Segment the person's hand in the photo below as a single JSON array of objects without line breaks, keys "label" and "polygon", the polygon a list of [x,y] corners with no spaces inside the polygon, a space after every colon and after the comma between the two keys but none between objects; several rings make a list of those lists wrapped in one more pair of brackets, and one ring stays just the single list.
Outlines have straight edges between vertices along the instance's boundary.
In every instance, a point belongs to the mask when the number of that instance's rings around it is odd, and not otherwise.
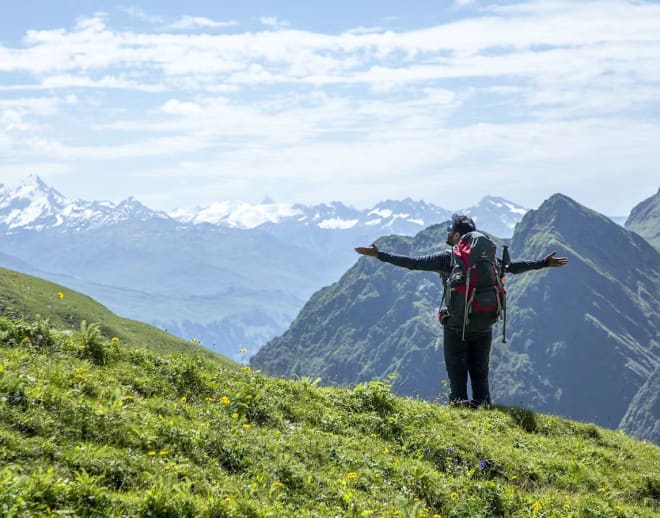
[{"label": "person's hand", "polygon": [[369,247],[359,247],[355,248],[355,251],[359,254],[368,256],[377,257],[379,252],[379,251],[375,244],[373,244]]},{"label": "person's hand", "polygon": [[567,257],[555,258],[556,252],[552,252],[547,256],[545,258],[545,264],[550,267],[561,267],[566,265],[568,261]]}]

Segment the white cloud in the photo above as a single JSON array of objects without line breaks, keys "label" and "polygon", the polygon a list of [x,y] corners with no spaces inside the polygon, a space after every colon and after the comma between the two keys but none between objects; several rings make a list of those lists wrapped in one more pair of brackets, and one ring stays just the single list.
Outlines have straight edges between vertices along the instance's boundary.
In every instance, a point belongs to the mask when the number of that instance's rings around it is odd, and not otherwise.
[{"label": "white cloud", "polygon": [[185,16],[166,26],[168,29],[185,31],[186,30],[191,30],[213,28],[224,28],[238,26],[238,22],[233,20],[227,21],[216,21],[205,17]]},{"label": "white cloud", "polygon": [[63,143],[56,139],[36,137],[27,139],[26,144],[35,152],[41,156],[59,160],[88,160],[99,161],[129,159],[151,157],[161,157],[196,152],[208,147],[209,143],[200,138],[194,138],[181,136],[167,137],[149,138],[133,142],[111,145],[82,145],[74,146]]},{"label": "white cloud", "polygon": [[[24,70],[36,74],[73,74],[87,76],[86,72],[121,67],[126,71],[147,71],[160,85],[184,76],[191,82],[198,78],[209,86],[209,78],[243,84],[267,84],[277,82],[324,84],[370,84],[385,90],[409,83],[455,78],[500,77],[505,74],[539,81],[560,71],[563,78],[590,78],[608,72],[637,74],[643,79],[658,80],[658,56],[660,52],[660,5],[622,2],[559,3],[562,8],[531,10],[527,4],[425,29],[403,32],[381,31],[349,31],[335,36],[296,30],[286,30],[224,35],[196,34],[191,35],[122,33],[109,30],[105,16],[80,21],[75,30],[28,31],[25,48],[0,48],[0,71]],[[226,23],[188,16],[186,23],[197,26]],[[281,25],[276,17],[263,17],[262,22]]]},{"label": "white cloud", "polygon": [[140,8],[133,6],[127,7],[119,7],[119,11],[120,10],[124,12],[131,17],[138,20],[153,24],[161,24],[165,21],[161,16],[157,15],[151,14]]},{"label": "white cloud", "polygon": [[288,21],[282,20],[275,16],[264,16],[260,18],[260,21],[263,25],[277,28],[282,27],[287,27],[290,25]]},{"label": "white cloud", "polygon": [[[73,96],[67,96],[63,98],[30,98],[0,99],[0,124],[6,132],[35,132],[40,130],[42,126],[41,119],[52,116],[58,113],[62,104],[75,104],[78,100]],[[4,141],[6,145],[10,141]]]},{"label": "white cloud", "polygon": [[128,80],[123,77],[119,77],[108,75],[98,79],[94,79],[87,76],[77,76],[65,74],[66,75],[59,75],[47,76],[41,80],[41,87],[48,89],[88,88],[105,89],[116,89],[131,90],[147,92],[161,92],[166,90],[165,86],[161,84],[152,84],[140,83]]}]

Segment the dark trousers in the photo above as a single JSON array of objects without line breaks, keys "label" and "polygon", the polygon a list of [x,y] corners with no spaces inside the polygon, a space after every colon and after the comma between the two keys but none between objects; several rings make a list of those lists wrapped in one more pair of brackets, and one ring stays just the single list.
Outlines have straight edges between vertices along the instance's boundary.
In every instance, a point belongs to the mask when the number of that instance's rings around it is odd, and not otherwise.
[{"label": "dark trousers", "polygon": [[[450,403],[456,404],[491,405],[488,379],[489,367],[489,359],[492,337],[492,332],[466,334],[463,342],[461,331],[445,327],[444,332],[444,356],[450,384]],[[468,373],[470,378],[473,398],[472,402],[468,401],[467,389]]]}]

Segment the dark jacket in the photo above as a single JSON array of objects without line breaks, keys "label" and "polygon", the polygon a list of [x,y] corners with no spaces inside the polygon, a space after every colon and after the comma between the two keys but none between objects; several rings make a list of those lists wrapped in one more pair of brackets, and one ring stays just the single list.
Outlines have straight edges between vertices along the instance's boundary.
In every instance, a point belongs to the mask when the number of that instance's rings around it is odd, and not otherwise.
[{"label": "dark jacket", "polygon": [[[439,273],[442,277],[446,291],[446,282],[453,266],[452,259],[452,249],[445,249],[430,255],[412,257],[393,254],[380,251],[377,256],[379,260],[398,266],[414,270],[431,271]],[[542,259],[534,261],[519,261],[511,262],[505,271],[509,273],[517,274],[532,270],[537,270],[548,266],[547,261]],[[458,321],[451,314],[448,319],[443,321],[447,326],[458,329],[462,327],[462,321]],[[479,327],[478,333],[489,332],[490,326],[483,329]],[[443,305],[445,298],[443,294]]]},{"label": "dark jacket", "polygon": [[[449,275],[452,265],[452,249],[445,249],[430,255],[411,257],[398,255],[380,251],[377,256],[379,260],[398,266],[414,270],[433,271],[445,276]],[[519,274],[527,271],[540,269],[546,267],[548,263],[543,259],[533,261],[515,261],[511,262],[506,270],[507,273]]]}]

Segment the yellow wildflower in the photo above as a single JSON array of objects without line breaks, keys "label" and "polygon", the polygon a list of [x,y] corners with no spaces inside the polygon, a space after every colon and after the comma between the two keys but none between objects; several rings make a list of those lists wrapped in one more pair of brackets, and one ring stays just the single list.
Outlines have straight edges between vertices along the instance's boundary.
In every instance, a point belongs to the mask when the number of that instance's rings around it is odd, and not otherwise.
[{"label": "yellow wildflower", "polygon": [[237,419],[239,418],[239,414],[237,413],[233,413],[232,416],[232,418]]},{"label": "yellow wildflower", "polygon": [[169,451],[165,450],[161,450],[159,453],[159,455],[164,456],[168,455]]},{"label": "yellow wildflower", "polygon": [[111,341],[116,344],[119,343],[119,338],[115,336],[116,337],[112,337]]},{"label": "yellow wildflower", "polygon": [[349,480],[353,480],[358,478],[358,473],[355,472],[351,472],[347,474],[347,477]]},{"label": "yellow wildflower", "polygon": [[536,514],[540,512],[543,508],[542,504],[537,500],[532,506],[532,510],[534,514]]},{"label": "yellow wildflower", "polygon": [[272,483],[272,487],[274,487],[281,488],[286,486],[282,483],[278,481],[276,481]]},{"label": "yellow wildflower", "polygon": [[156,455],[156,451],[151,450],[151,451],[148,452],[149,457],[150,456],[154,456]]},{"label": "yellow wildflower", "polygon": [[247,353],[247,349],[246,348],[242,348],[240,351],[241,354],[245,354]]},{"label": "yellow wildflower", "polygon": [[230,400],[227,396],[221,396],[223,397],[219,400],[221,404],[226,405],[230,405],[231,401]]},{"label": "yellow wildflower", "polygon": [[450,495],[451,500],[455,500],[458,496],[459,495],[455,492],[452,492]]},{"label": "yellow wildflower", "polygon": [[252,369],[248,366],[245,366],[241,368],[241,371],[246,372],[250,372],[251,370]]},{"label": "yellow wildflower", "polygon": [[187,399],[187,397],[186,396],[182,396],[180,399],[180,400],[182,403],[186,403]]},{"label": "yellow wildflower", "polygon": [[248,423],[244,423],[246,424],[243,424],[243,428],[247,430],[251,428],[252,426],[252,425]]},{"label": "yellow wildflower", "polygon": [[64,297],[64,293],[60,291],[60,292],[57,293],[57,295],[58,299],[62,300]]}]

